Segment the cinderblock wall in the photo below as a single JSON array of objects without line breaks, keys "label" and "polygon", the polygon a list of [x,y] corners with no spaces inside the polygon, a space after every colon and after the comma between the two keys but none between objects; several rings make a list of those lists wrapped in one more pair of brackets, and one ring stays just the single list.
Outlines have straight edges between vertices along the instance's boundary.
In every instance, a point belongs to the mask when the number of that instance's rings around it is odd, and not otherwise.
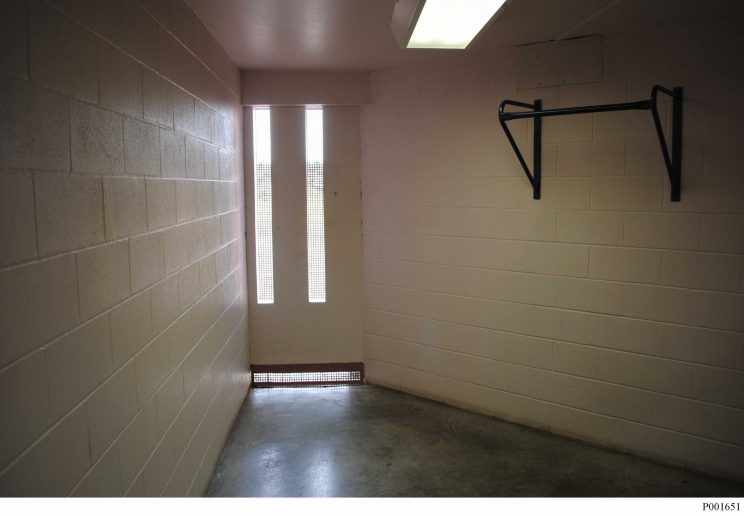
[{"label": "cinderblock wall", "polygon": [[[734,478],[744,480],[744,266],[744,113],[740,101],[744,41],[738,21],[690,27],[676,26],[605,38],[602,82],[517,90],[517,49],[434,64],[377,72],[373,83],[375,102],[362,112],[362,150],[365,306],[365,359],[368,380],[564,434]],[[646,99],[654,83],[685,88],[682,202],[673,204],[650,112],[616,112],[544,119],[542,199],[537,202],[498,124],[497,110],[501,99],[542,99],[546,108]],[[531,125],[511,121],[518,143],[531,155]],[[669,126],[669,105],[664,106],[665,125]]]},{"label": "cinderblock wall", "polygon": [[0,495],[198,495],[204,493],[231,422],[248,388],[241,131],[238,71],[183,1],[83,0],[11,0],[4,7],[0,25],[0,457]]}]

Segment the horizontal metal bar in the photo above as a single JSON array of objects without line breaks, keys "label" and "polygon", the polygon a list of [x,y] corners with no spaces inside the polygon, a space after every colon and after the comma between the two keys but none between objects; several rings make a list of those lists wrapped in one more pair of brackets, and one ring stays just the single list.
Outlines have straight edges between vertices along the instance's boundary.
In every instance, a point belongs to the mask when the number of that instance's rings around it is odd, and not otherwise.
[{"label": "horizontal metal bar", "polygon": [[535,104],[531,104],[519,101],[511,100],[505,100],[500,104],[499,111],[500,114],[504,112],[504,107],[509,106],[520,107],[528,109],[536,109]]},{"label": "horizontal metal bar", "polygon": [[297,388],[310,387],[333,386],[365,385],[363,380],[350,380],[348,381],[338,381],[316,382],[251,382],[251,388],[274,388],[278,387],[283,388]]},{"label": "horizontal metal bar", "polygon": [[302,364],[250,364],[250,370],[255,373],[295,373],[318,372],[360,372],[364,370],[364,365],[360,362],[351,362],[347,363],[324,363]]},{"label": "horizontal metal bar", "polygon": [[655,99],[657,94],[659,91],[668,95],[676,99],[678,95],[672,90],[671,90],[660,85],[655,85],[652,90],[652,99]]},{"label": "horizontal metal bar", "polygon": [[631,110],[650,110],[653,106],[653,101],[649,99],[640,101],[624,103],[564,108],[560,108],[536,111],[514,112],[500,112],[500,118],[505,121],[517,119],[541,118],[545,117],[554,116],[580,114],[600,112]]}]

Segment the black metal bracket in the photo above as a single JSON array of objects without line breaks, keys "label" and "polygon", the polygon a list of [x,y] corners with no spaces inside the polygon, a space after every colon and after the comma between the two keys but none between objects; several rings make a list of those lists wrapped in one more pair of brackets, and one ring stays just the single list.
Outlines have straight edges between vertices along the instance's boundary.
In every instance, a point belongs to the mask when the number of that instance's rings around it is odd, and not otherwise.
[{"label": "black metal bracket", "polygon": [[[502,101],[499,108],[499,121],[525,173],[533,188],[533,199],[541,199],[541,171],[542,119],[544,117],[614,111],[631,110],[650,110],[652,115],[671,185],[671,201],[676,202],[680,200],[681,186],[682,118],[683,89],[677,86],[671,90],[656,84],[652,89],[650,99],[633,102],[543,110],[540,98],[532,104],[511,100]],[[506,123],[509,120],[534,118],[533,129],[533,171],[531,172]],[[673,100],[672,113],[672,135],[671,156],[663,130],[658,111],[657,97],[660,92],[670,96]],[[505,112],[506,106],[520,107],[531,111]]]}]

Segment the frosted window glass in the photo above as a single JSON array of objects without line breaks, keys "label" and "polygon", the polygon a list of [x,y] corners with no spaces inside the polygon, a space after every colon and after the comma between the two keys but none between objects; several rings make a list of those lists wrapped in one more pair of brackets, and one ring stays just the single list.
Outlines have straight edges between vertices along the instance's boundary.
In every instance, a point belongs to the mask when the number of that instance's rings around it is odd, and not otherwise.
[{"label": "frosted window glass", "polygon": [[272,216],[271,146],[270,109],[265,107],[253,107],[253,114],[254,182],[255,202],[255,235],[256,257],[257,299],[258,304],[270,304],[274,302]]},{"label": "frosted window glass", "polygon": [[324,188],[323,171],[324,165],[323,144],[323,110],[319,108],[308,108],[305,113],[306,157],[307,220],[308,268],[309,303],[326,302],[325,269],[324,197]]}]

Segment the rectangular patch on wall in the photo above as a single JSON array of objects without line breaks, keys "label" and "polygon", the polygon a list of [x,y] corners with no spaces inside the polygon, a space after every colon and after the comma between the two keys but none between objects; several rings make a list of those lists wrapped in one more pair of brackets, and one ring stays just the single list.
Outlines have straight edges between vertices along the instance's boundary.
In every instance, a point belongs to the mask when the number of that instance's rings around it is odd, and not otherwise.
[{"label": "rectangular patch on wall", "polygon": [[251,365],[252,387],[296,387],[334,385],[360,385],[364,383],[364,363],[326,363],[324,364],[293,364]]},{"label": "rectangular patch on wall", "polygon": [[602,38],[598,36],[583,37],[558,41],[551,41],[520,46],[518,60],[518,89],[598,82],[602,80]]}]

